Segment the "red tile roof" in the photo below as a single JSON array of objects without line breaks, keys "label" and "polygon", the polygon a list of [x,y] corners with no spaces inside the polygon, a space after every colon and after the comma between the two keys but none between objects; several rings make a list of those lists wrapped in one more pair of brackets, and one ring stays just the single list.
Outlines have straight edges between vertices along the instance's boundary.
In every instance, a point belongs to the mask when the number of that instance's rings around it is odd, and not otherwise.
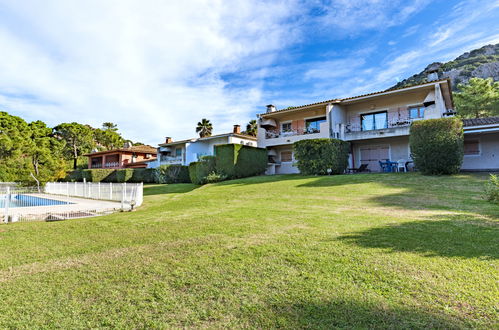
[{"label": "red tile roof", "polygon": [[86,154],[83,156],[90,156],[106,154],[120,152],[135,153],[152,154],[156,154],[157,150],[157,149],[151,146],[147,145],[140,145],[136,146],[133,146],[129,148],[119,148],[115,149],[96,152]]},{"label": "red tile roof", "polygon": [[495,116],[497,117],[476,118],[467,119],[463,119],[463,125],[464,127],[477,126],[491,125],[495,124],[499,124],[499,116]]},{"label": "red tile roof", "polygon": [[407,86],[398,88],[381,91],[374,92],[351,97],[343,98],[339,98],[327,100],[309,104],[282,109],[268,113],[262,113],[258,116],[263,116],[291,110],[298,110],[302,108],[309,107],[316,105],[338,102],[346,101],[364,97],[376,95],[390,92],[402,90],[434,83],[447,81],[450,85],[450,79],[441,79],[433,81],[417,84],[411,86]]}]

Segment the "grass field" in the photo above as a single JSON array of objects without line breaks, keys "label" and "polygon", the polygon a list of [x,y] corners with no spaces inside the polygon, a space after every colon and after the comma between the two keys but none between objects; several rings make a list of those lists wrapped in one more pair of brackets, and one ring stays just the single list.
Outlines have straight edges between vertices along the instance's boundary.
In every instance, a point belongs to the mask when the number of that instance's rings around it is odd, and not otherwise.
[{"label": "grass field", "polygon": [[333,327],[398,328],[427,328],[498,327],[499,297],[499,207],[482,199],[484,175],[461,175],[449,177],[426,177],[415,174],[362,174],[325,177],[282,176],[250,178],[199,187],[187,184],[147,186],[145,205],[136,211],[96,218],[47,223],[19,223],[0,226],[0,327],[120,328],[181,327],[329,328]]}]

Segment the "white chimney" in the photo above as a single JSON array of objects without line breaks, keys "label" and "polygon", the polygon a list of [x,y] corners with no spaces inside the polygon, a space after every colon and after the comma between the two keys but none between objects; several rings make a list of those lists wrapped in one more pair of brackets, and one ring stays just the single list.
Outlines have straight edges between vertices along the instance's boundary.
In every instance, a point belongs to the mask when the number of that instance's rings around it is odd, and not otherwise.
[{"label": "white chimney", "polygon": [[435,71],[431,72],[429,72],[427,76],[427,81],[429,82],[433,81],[438,80],[438,73]]},{"label": "white chimney", "polygon": [[274,112],[276,111],[276,107],[274,105],[270,104],[266,106],[267,108],[267,113]]}]

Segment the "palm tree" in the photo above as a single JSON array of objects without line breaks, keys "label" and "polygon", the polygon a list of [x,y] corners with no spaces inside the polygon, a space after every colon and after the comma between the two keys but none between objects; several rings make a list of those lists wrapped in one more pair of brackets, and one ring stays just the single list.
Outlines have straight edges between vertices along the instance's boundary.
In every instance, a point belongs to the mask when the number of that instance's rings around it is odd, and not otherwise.
[{"label": "palm tree", "polygon": [[213,128],[212,123],[208,120],[204,118],[199,122],[197,123],[196,132],[199,133],[199,134],[201,138],[211,136]]},{"label": "palm tree", "polygon": [[246,127],[246,134],[253,136],[255,136],[257,135],[257,131],[258,127],[257,122],[256,120],[250,120]]}]

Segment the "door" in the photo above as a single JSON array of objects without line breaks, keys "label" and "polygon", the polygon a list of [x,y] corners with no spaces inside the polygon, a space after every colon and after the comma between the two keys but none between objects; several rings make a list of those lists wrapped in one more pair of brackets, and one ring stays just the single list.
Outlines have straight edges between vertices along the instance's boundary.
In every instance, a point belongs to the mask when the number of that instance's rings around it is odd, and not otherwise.
[{"label": "door", "polygon": [[368,168],[372,171],[380,172],[381,170],[379,165],[379,161],[384,161],[390,158],[389,153],[389,146],[366,146],[360,147],[360,164],[368,164]]}]

